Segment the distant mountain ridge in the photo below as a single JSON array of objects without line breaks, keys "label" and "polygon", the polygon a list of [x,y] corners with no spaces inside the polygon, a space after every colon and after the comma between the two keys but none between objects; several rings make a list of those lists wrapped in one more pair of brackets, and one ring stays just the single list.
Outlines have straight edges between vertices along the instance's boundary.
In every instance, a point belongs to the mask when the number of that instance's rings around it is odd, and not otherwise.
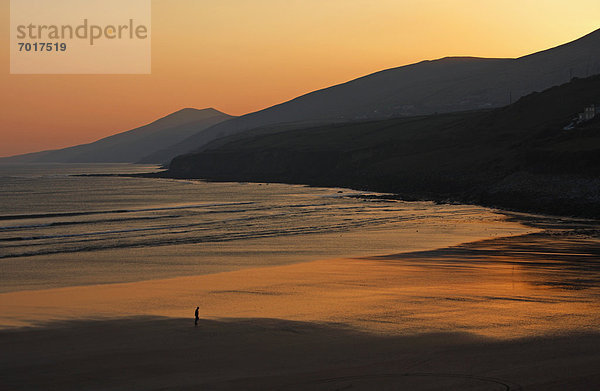
[{"label": "distant mountain ridge", "polygon": [[170,114],[151,123],[131,130],[110,136],[91,143],[61,149],[28,154],[8,158],[0,159],[3,162],[41,162],[64,163],[136,163],[144,157],[165,147],[179,142],[196,133],[233,117],[211,108],[201,110],[186,108]]},{"label": "distant mountain ridge", "polygon": [[[87,145],[14,157],[10,161],[83,162],[117,162],[168,163],[176,156],[199,151],[214,140],[252,130],[279,127],[291,130],[320,125],[464,111],[505,106],[525,95],[567,82],[574,77],[585,77],[600,73],[600,29],[577,40],[551,49],[514,59],[459,57],[449,57],[381,71],[344,83],[310,93],[281,104],[239,117],[231,117],[221,113],[216,116],[174,127],[154,138],[157,142],[128,135],[118,135]],[[118,145],[123,139],[127,147]],[[124,139],[131,136],[133,141]]]},{"label": "distant mountain ridge", "polygon": [[382,71],[304,95],[287,102],[216,125],[150,157],[150,159],[166,162],[178,155],[199,150],[214,139],[253,129],[281,124],[291,125],[298,122],[311,120],[313,124],[383,119],[387,118],[452,112],[504,106],[534,91],[539,91],[568,82],[573,77],[585,77],[600,73],[600,29],[579,39],[560,46],[516,59],[492,59],[468,57],[451,57],[418,63]]}]

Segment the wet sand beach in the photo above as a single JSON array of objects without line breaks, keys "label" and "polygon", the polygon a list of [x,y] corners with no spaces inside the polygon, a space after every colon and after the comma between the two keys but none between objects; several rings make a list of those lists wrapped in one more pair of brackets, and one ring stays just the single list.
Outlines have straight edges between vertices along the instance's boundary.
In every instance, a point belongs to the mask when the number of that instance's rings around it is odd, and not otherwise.
[{"label": "wet sand beach", "polygon": [[[3,348],[1,377],[9,389],[340,389],[590,390],[600,386],[600,245],[595,229],[554,229],[515,237],[485,240],[437,250],[357,259],[337,259],[164,280],[0,294],[3,321],[37,326],[1,330],[0,339]],[[201,321],[198,328],[193,327],[193,309],[200,305]]]}]

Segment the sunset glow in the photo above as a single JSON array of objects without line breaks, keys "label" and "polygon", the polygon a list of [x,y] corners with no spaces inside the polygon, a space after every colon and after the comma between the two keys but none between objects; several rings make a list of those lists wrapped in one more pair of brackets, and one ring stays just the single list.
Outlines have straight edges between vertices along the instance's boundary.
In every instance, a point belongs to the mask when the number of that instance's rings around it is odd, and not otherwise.
[{"label": "sunset glow", "polygon": [[2,0],[0,12],[4,21],[2,25],[1,84],[0,157],[84,143],[141,125],[184,107],[213,107],[232,115],[241,115],[291,99],[299,95],[381,70],[427,59],[461,55],[489,57],[518,57],[574,40],[598,28],[600,5],[597,0],[559,1],[509,0],[501,2],[484,2],[472,0],[382,0],[375,3],[364,0],[292,1],[262,0],[232,0],[213,2],[189,0],[153,0],[152,43],[152,75],[9,75],[9,0]]},{"label": "sunset glow", "polygon": [[273,390],[379,390],[444,391],[484,389],[570,391],[600,390],[600,81],[600,0],[591,0],[85,0],[0,0],[1,84],[0,143],[0,388],[14,390],[162,389]]}]

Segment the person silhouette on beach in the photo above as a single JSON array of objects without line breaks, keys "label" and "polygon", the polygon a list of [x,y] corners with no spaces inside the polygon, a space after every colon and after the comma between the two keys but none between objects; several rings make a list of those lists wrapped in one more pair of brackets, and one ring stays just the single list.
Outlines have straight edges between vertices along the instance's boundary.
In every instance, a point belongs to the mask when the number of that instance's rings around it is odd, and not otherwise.
[{"label": "person silhouette on beach", "polygon": [[195,311],[195,326],[197,327],[199,319],[199,307],[197,307]]}]

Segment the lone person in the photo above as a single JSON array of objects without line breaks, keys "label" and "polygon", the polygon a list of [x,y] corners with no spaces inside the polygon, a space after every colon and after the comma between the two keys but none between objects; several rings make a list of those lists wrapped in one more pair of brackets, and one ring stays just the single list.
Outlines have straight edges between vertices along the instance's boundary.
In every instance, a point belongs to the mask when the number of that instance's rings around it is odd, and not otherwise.
[{"label": "lone person", "polygon": [[197,307],[195,311],[195,326],[197,327],[199,319],[199,307]]}]

